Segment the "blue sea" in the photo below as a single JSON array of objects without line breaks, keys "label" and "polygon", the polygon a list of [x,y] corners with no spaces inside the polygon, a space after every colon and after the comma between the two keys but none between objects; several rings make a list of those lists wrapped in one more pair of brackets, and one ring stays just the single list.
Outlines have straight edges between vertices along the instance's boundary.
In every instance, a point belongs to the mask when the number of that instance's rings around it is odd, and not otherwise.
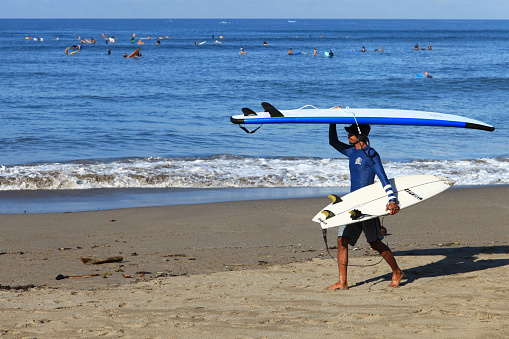
[{"label": "blue sea", "polygon": [[[431,111],[458,115],[482,121],[497,127],[494,132],[437,127],[373,126],[370,136],[371,144],[380,154],[389,177],[412,174],[436,174],[449,177],[461,185],[509,184],[509,128],[509,20],[326,20],[170,19],[124,19],[42,20],[0,19],[0,124],[0,213],[64,211],[260,198],[313,196],[348,191],[349,179],[347,160],[328,145],[328,125],[265,125],[254,134],[246,134],[229,120],[229,116],[240,114],[243,106],[262,112],[260,103],[266,101],[281,109],[295,109],[307,105],[326,109],[338,105],[353,108],[388,108]],[[85,42],[79,52],[65,55],[65,48],[80,43],[79,38],[97,41],[93,44]],[[139,47],[143,56],[137,58],[123,58]],[[324,58],[324,51],[334,51],[334,58]],[[288,56],[287,51],[291,48],[300,55]],[[434,79],[426,79],[424,72],[429,72]],[[319,56],[311,56],[315,47]],[[369,52],[359,52],[364,46]]]}]

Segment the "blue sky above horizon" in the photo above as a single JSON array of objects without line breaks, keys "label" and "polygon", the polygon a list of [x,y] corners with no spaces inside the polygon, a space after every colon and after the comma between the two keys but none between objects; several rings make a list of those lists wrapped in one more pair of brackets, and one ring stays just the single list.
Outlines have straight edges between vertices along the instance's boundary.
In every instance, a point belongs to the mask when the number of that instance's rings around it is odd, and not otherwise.
[{"label": "blue sky above horizon", "polygon": [[240,18],[325,19],[509,19],[509,0],[382,0],[223,0],[35,0],[0,0],[0,18],[6,19],[13,18],[161,18],[169,19],[188,18],[204,18],[229,19]]}]

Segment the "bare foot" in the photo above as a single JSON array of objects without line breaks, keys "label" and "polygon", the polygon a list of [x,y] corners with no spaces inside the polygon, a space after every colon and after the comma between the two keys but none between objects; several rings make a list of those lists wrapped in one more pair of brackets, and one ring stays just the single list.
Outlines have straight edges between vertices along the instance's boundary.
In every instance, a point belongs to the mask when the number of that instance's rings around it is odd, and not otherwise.
[{"label": "bare foot", "polygon": [[404,276],[403,270],[398,273],[393,273],[392,279],[390,285],[389,283],[389,287],[398,287],[400,283],[400,282]]},{"label": "bare foot", "polygon": [[331,286],[327,287],[327,290],[337,290],[335,289],[344,290],[348,290],[348,285],[344,283],[341,282],[337,282]]}]

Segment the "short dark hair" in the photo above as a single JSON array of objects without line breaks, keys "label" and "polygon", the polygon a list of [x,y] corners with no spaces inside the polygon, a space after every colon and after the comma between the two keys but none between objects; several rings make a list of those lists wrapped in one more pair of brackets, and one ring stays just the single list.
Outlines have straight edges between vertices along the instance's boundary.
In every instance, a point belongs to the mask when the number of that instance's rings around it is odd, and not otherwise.
[{"label": "short dark hair", "polygon": [[368,136],[370,132],[370,128],[371,129],[369,124],[363,124],[355,125],[357,124],[353,124],[349,126],[344,127],[347,132],[358,136],[359,134],[359,129],[361,134],[365,136]]}]

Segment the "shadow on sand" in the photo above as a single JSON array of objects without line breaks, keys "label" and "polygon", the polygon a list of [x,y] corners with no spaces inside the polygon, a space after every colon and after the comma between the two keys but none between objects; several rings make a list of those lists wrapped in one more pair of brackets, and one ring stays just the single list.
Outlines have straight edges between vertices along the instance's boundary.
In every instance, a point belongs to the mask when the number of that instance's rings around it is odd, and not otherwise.
[{"label": "shadow on sand", "polygon": [[[400,284],[401,287],[423,278],[434,278],[457,274],[474,272],[509,265],[509,255],[507,259],[478,259],[478,254],[509,254],[509,247],[509,246],[488,246],[484,247],[465,247],[421,249],[393,252],[396,258],[407,255],[416,256],[445,256],[440,260],[422,266],[410,267],[402,267],[405,273],[405,277]],[[376,284],[382,281],[390,281],[393,274],[387,274],[380,276],[368,279],[349,287],[357,287],[366,284],[372,283]]]}]

